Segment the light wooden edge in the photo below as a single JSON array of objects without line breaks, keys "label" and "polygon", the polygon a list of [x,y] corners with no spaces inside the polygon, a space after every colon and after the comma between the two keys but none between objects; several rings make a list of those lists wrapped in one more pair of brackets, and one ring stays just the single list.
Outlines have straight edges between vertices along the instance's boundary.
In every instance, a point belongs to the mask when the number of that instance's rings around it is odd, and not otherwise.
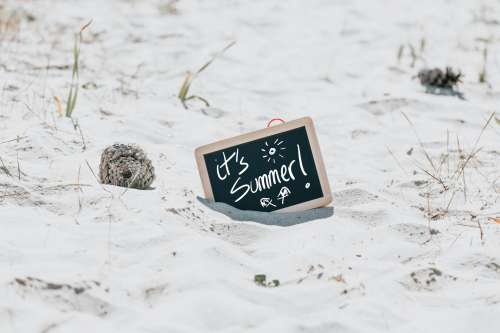
[{"label": "light wooden edge", "polygon": [[275,212],[290,212],[303,210],[326,206],[332,202],[332,196],[325,168],[313,122],[310,117],[304,117],[286,123],[248,133],[223,140],[199,147],[195,149],[195,157],[205,196],[208,199],[214,200],[213,193],[203,155],[216,151],[272,135],[305,126],[318,175],[323,194],[323,197],[315,199],[274,211]]}]

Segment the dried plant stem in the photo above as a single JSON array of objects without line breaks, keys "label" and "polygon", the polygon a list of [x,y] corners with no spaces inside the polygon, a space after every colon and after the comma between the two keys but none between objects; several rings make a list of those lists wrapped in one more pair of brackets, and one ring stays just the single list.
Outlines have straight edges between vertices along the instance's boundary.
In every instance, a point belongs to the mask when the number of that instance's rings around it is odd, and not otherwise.
[{"label": "dried plant stem", "polygon": [[447,185],[444,183],[443,179],[432,174],[428,171],[420,167],[418,168],[421,169],[421,170],[432,178],[436,180],[443,188],[444,191],[447,191],[449,189]]},{"label": "dried plant stem", "polygon": [[402,114],[411,126],[414,133],[422,150],[423,150],[425,156],[427,160],[435,172],[437,173],[437,170],[430,156],[424,146],[422,141],[419,136],[414,125],[407,115],[403,112],[401,112]]},{"label": "dried plant stem", "polygon": [[21,179],[21,172],[19,160],[19,153],[17,153],[17,164],[18,178],[19,182]]},{"label": "dried plant stem", "polygon": [[17,138],[1,142],[0,143],[1,144],[9,143],[12,142],[17,141],[19,143],[21,139],[24,139],[28,137],[26,136],[21,136],[23,137],[17,136]]},{"label": "dried plant stem", "polygon": [[[468,164],[481,150],[481,148],[476,149],[484,132],[488,126],[495,115],[495,112],[493,112],[488,119],[485,124],[482,128],[480,133],[475,142],[473,148],[463,163],[458,165],[457,169],[454,173],[451,178],[456,183],[460,177],[463,177],[464,183],[464,192],[466,191],[465,186],[465,182],[464,171]],[[448,212],[457,190],[454,190],[445,210],[445,214]],[[460,153],[461,151],[460,144],[457,136],[457,144]]]},{"label": "dried plant stem", "polygon": [[90,164],[86,159],[85,161],[89,169],[94,177],[96,181],[101,187],[103,190],[111,195],[111,197],[114,197],[112,192],[111,192],[104,187],[99,180],[99,179],[92,168]]},{"label": "dried plant stem", "polygon": [[476,140],[474,145],[471,151],[462,165],[458,167],[454,174],[453,174],[452,178],[459,178],[461,177],[463,172],[467,165],[470,161],[481,149],[481,148],[477,149],[477,147],[482,136],[484,132],[491,122],[495,115],[494,111],[490,116],[485,124],[482,128],[480,133]]},{"label": "dried plant stem", "polygon": [[396,157],[394,153],[393,153],[389,147],[386,147],[388,151],[393,158],[396,162],[399,167],[403,172],[406,176],[407,175],[409,174],[405,171],[400,162]]},{"label": "dried plant stem", "polygon": [[480,219],[477,219],[477,223],[480,231],[480,239],[483,240],[484,232],[481,224],[479,220]]},{"label": "dried plant stem", "polygon": [[74,129],[77,130],[78,130],[82,140],[82,150],[85,151],[87,147],[86,144],[85,138],[84,137],[83,132],[80,125],[78,121],[74,121],[72,118]]},{"label": "dried plant stem", "polygon": [[78,210],[77,215],[80,213],[83,207],[81,196],[81,192],[82,194],[83,192],[80,182],[81,168],[82,166],[81,163],[78,169],[77,179],[77,183],[78,201]]},{"label": "dried plant stem", "polygon": [[0,156],[0,162],[2,165],[2,167],[0,167],[1,170],[4,171],[5,174],[7,174],[7,176],[12,177],[12,175],[9,170],[4,163],[2,158]]}]

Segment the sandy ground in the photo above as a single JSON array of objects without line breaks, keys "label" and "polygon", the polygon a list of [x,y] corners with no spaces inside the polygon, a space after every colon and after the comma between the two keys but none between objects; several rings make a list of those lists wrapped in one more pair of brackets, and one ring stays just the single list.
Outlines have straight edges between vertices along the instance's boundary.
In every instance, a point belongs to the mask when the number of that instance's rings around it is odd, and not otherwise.
[{"label": "sandy ground", "polygon": [[[0,332],[498,332],[500,325],[500,226],[494,219],[500,216],[500,113],[500,2],[494,1],[178,1],[52,1],[3,0],[0,9]],[[333,193],[334,216],[285,227],[233,220],[197,201],[202,192],[193,154],[194,148],[214,141],[262,128],[272,116],[292,120],[304,116],[314,118]],[[90,169],[97,171],[101,150],[115,142],[134,142],[146,149],[158,172],[153,191],[127,190],[98,184]],[[421,67],[448,66],[461,70],[465,76],[459,88],[466,98],[427,94],[413,77]],[[92,18],[81,45],[80,90],[72,120],[58,115],[55,96],[65,105],[71,80],[73,35]],[[186,111],[176,96],[187,72],[196,70],[232,41],[237,43],[214,61],[193,83],[190,92],[208,99],[212,107],[191,100]],[[267,287],[254,283],[255,274],[266,274],[267,281],[279,280],[279,286]],[[477,82],[484,66],[487,83]]]}]

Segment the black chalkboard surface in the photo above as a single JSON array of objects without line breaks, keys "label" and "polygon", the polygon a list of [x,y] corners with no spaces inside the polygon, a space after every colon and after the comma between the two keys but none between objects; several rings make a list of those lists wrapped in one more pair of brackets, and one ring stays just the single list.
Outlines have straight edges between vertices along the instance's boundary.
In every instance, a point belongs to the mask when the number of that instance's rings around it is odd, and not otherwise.
[{"label": "black chalkboard surface", "polygon": [[331,202],[331,195],[330,190],[312,121],[307,117],[276,126],[218,142],[198,148],[195,153],[202,182],[207,198],[226,203],[243,210],[252,210],[269,212],[274,211],[294,211],[323,206]]}]

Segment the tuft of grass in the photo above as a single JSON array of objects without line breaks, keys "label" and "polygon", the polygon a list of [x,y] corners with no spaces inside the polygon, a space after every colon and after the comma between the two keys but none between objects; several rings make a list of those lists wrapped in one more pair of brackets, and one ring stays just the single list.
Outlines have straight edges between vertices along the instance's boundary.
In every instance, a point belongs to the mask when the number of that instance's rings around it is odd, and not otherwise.
[{"label": "tuft of grass", "polygon": [[78,95],[79,83],[79,68],[80,46],[82,41],[83,35],[83,31],[91,25],[92,21],[91,20],[81,28],[79,32],[75,34],[73,52],[73,61],[71,83],[70,88],[66,104],[65,116],[71,118],[72,115],[75,109]]},{"label": "tuft of grass", "polygon": [[186,102],[190,100],[198,100],[204,103],[207,107],[210,106],[209,102],[204,98],[200,96],[196,95],[190,95],[189,92],[192,83],[197,76],[202,72],[211,64],[215,61],[215,59],[221,55],[230,48],[236,44],[236,40],[230,43],[220,51],[216,53],[213,57],[196,71],[197,72],[192,73],[188,71],[179,91],[178,96],[179,99],[183,105],[185,109],[188,109]]},{"label": "tuft of grass", "polygon": [[265,287],[276,287],[280,286],[280,281],[276,279],[273,280],[268,282],[265,274],[256,274],[254,277],[254,282],[258,285]]},{"label": "tuft of grass", "polygon": [[264,274],[256,274],[254,277],[254,281],[256,284],[263,285],[266,283],[266,275]]},{"label": "tuft of grass", "polygon": [[[483,126],[470,151],[465,151],[461,146],[458,136],[457,137],[457,149],[453,152],[454,160],[451,160],[452,155],[449,146],[449,132],[447,132],[447,145],[446,152],[441,153],[437,161],[433,159],[425,147],[417,132],[413,123],[405,113],[401,112],[412,128],[425,158],[429,168],[417,165],[417,167],[429,178],[423,183],[426,184],[426,192],[420,194],[427,199],[427,209],[423,208],[421,210],[426,212],[426,215],[429,221],[442,219],[450,213],[450,209],[458,194],[463,192],[464,198],[464,203],[468,201],[468,185],[465,174],[467,170],[471,170],[470,164],[474,160],[478,161],[479,155],[483,148],[478,146],[484,133],[492,121],[495,117],[495,112],[491,113],[487,120]],[[431,195],[436,198],[440,198],[442,202],[438,207],[431,208],[431,204],[430,199]],[[454,169],[450,169],[450,161],[454,165]],[[477,188],[473,187],[473,192],[477,192]],[[472,214],[476,216],[480,214]]]}]

